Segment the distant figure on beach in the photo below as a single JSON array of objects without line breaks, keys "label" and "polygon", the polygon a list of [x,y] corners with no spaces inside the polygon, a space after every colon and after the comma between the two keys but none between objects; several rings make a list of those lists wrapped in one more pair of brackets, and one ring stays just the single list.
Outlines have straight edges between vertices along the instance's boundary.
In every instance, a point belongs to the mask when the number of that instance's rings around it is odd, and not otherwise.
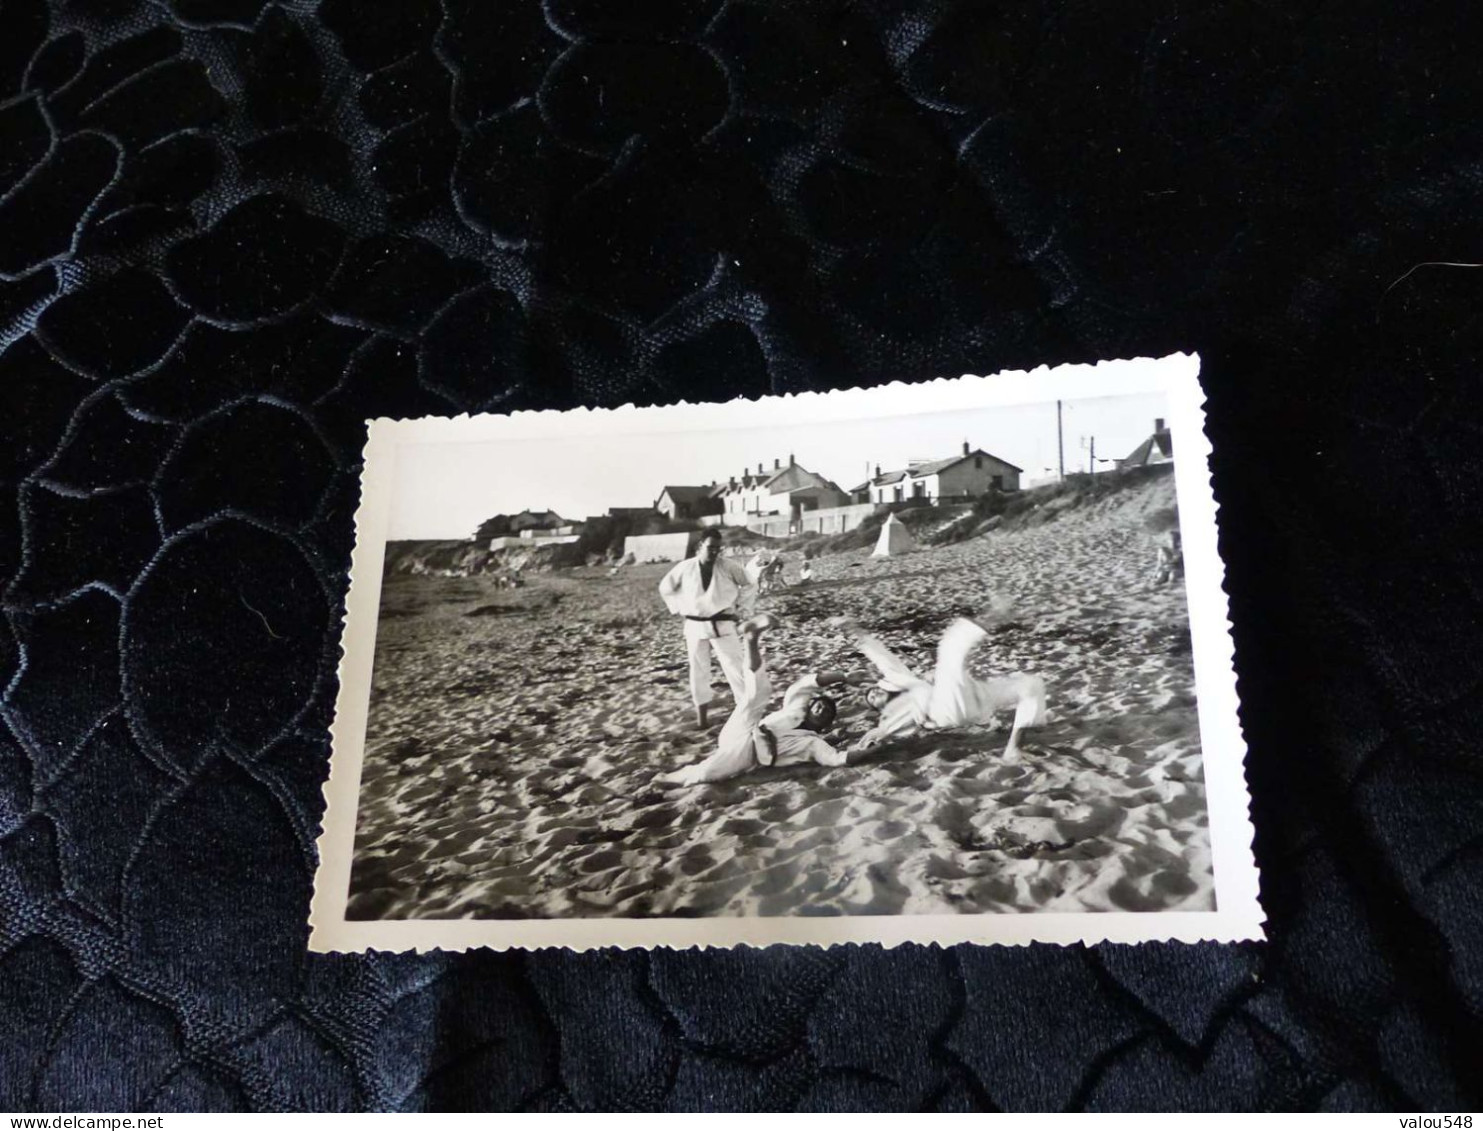
[{"label": "distant figure on beach", "polygon": [[798,584],[807,584],[812,581],[813,577],[811,562],[806,558],[801,566]]},{"label": "distant figure on beach", "polygon": [[789,685],[780,708],[768,714],[772,686],[761,649],[761,635],[778,624],[775,617],[763,614],[740,625],[746,663],[744,692],[718,738],[717,749],[705,760],[669,774],[657,775],[657,784],[686,786],[719,781],[736,776],[756,767],[814,761],[826,766],[841,766],[847,761],[846,753],[833,747],[823,736],[832,726],[837,713],[837,703],[821,689],[846,681],[843,673],[812,674]]},{"label": "distant figure on beach", "polygon": [[774,554],[769,554],[765,561],[761,563],[757,571],[757,583],[759,594],[770,593],[783,583],[783,575],[784,565],[781,558]]},{"label": "distant figure on beach", "polygon": [[659,592],[669,611],[684,618],[684,632],[689,668],[689,683],[697,725],[703,729],[708,723],[708,707],[711,700],[711,656],[714,651],[737,703],[741,703],[744,694],[743,645],[736,625],[755,611],[756,587],[744,567],[721,555],[722,534],[713,528],[703,535],[695,556],[679,563],[660,581]]},{"label": "distant figure on beach", "polygon": [[755,552],[747,560],[744,568],[753,585],[758,586],[759,594],[762,590],[762,579],[775,555],[766,549]]},{"label": "distant figure on beach", "polygon": [[1047,697],[1041,677],[1021,675],[982,680],[971,676],[966,668],[969,655],[988,634],[989,628],[1013,619],[1006,605],[998,605],[977,619],[957,618],[948,626],[938,644],[935,669],[931,681],[921,678],[875,637],[847,621],[844,626],[856,632],[856,645],[882,676],[877,686],[867,693],[867,700],[881,712],[878,724],[851,747],[852,753],[871,749],[890,737],[903,737],[924,730],[990,724],[998,712],[1012,707],[1016,710],[1005,754],[1017,752],[1021,729],[1043,724]]},{"label": "distant figure on beach", "polygon": [[1183,562],[1181,536],[1177,529],[1170,529],[1157,544],[1155,567],[1153,573],[1153,584],[1157,586],[1169,583],[1183,577]]}]

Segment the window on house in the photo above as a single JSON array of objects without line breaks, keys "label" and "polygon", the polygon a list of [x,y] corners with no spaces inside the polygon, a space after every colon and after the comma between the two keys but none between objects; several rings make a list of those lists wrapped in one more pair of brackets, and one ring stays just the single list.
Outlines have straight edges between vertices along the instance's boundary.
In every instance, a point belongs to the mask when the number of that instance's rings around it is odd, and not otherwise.
[{"label": "window on house", "polygon": [[1004,486],[1002,474],[992,476],[991,482],[993,489],[1002,491]]},{"label": "window on house", "polygon": [[982,456],[975,456],[974,461],[975,469],[982,469]]},{"label": "window on house", "polygon": [[926,493],[926,484],[920,482],[913,485],[913,496],[919,498],[925,497]]}]

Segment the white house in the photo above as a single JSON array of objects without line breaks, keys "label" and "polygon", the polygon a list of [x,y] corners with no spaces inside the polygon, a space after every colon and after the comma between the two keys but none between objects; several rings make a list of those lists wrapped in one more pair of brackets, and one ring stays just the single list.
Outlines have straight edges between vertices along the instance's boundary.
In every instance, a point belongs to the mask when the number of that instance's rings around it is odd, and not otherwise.
[{"label": "white house", "polygon": [[770,472],[760,463],[755,473],[745,470],[740,477],[734,477],[715,489],[728,523],[740,525],[748,517],[771,516],[788,516],[796,520],[803,511],[840,506],[850,502],[848,495],[830,480],[799,465],[790,453],[787,465],[776,459]]},{"label": "white house", "polygon": [[879,504],[921,499],[931,503],[976,497],[992,490],[1014,491],[1019,489],[1022,469],[981,449],[973,449],[966,440],[960,454],[943,459],[928,461],[914,461],[905,469],[883,472],[877,465],[875,476],[851,492],[857,501]]}]

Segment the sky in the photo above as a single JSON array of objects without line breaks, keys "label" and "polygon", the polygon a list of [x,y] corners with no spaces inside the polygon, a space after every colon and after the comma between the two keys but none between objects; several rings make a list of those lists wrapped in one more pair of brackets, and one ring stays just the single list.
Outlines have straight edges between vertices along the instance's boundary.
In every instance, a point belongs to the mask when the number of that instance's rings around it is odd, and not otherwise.
[{"label": "sky", "polygon": [[[466,539],[488,517],[527,510],[553,510],[571,520],[604,513],[611,507],[646,507],[655,502],[664,486],[710,484],[780,460],[786,466],[790,454],[806,468],[830,478],[846,492],[861,483],[877,463],[884,471],[905,467],[911,459],[941,459],[961,452],[963,441],[1023,468],[1022,483],[1055,474],[1057,463],[1056,405],[1052,402],[798,425],[622,435],[582,435],[450,444],[409,443],[398,449],[388,539]],[[1075,399],[1063,402],[1063,425],[1066,471],[1087,470],[1091,439],[1099,460],[1124,457],[1151,434],[1155,418],[1168,416],[1164,393]]]}]

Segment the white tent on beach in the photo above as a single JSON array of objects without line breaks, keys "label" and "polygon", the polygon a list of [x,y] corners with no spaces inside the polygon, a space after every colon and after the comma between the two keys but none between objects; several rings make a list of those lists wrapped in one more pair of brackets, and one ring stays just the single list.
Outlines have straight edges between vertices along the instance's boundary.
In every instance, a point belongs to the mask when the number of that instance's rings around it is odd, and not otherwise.
[{"label": "white tent on beach", "polygon": [[916,545],[905,525],[892,512],[882,527],[872,557],[896,556],[917,549]]}]

